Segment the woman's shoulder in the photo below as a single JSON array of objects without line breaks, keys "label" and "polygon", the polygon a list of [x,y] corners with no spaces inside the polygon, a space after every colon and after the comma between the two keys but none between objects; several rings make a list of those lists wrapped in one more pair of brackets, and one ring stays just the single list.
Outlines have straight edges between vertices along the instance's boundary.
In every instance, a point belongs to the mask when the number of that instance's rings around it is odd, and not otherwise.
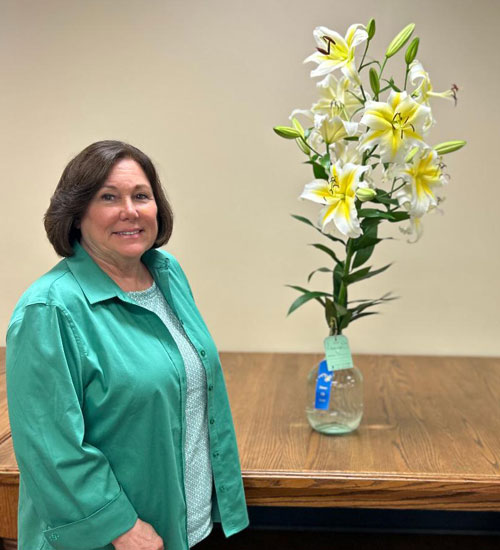
[{"label": "woman's shoulder", "polygon": [[176,256],[170,252],[166,250],[160,248],[156,248],[151,250],[147,252],[147,263],[150,265],[154,264],[158,265],[163,263],[169,267],[175,269],[180,268],[179,262]]},{"label": "woman's shoulder", "polygon": [[73,276],[67,264],[66,259],[63,259],[51,269],[36,280],[23,292],[16,305],[10,321],[9,326],[18,320],[22,317],[27,307],[38,304],[48,306],[54,306],[64,308],[67,301],[72,299],[75,293],[81,294],[81,290],[77,282]]}]

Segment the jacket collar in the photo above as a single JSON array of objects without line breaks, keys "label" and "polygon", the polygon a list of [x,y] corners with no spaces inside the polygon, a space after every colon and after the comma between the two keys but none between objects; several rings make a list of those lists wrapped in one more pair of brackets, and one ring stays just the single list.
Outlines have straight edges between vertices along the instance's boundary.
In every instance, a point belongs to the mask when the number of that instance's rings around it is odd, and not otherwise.
[{"label": "jacket collar", "polygon": [[[65,259],[68,267],[79,284],[87,299],[92,304],[114,298],[116,297],[127,302],[130,301],[126,294],[97,264],[77,240],[73,245],[74,255]],[[169,265],[169,258],[163,255],[159,250],[152,249],[145,252],[141,259],[149,269],[153,276],[155,271],[160,271],[167,270]]]}]

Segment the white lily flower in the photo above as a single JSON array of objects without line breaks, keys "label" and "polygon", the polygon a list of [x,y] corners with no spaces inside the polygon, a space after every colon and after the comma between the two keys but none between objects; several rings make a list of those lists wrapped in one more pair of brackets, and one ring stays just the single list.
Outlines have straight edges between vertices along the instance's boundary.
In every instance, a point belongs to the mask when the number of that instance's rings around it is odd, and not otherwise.
[{"label": "white lily flower", "polygon": [[429,149],[425,149],[415,155],[411,163],[398,168],[394,171],[394,175],[403,178],[407,183],[401,190],[396,193],[395,197],[399,202],[400,206],[404,205],[412,217],[420,218],[431,209],[437,206],[439,201],[434,192],[435,188],[442,187],[446,181],[439,165],[439,158],[435,150]]},{"label": "white lily flower", "polygon": [[319,101],[313,105],[311,109],[314,113],[327,114],[331,117],[337,115],[346,120],[350,120],[354,112],[360,109],[361,103],[355,96],[361,94],[358,87],[351,87],[351,81],[344,76],[338,81],[330,72],[326,78],[316,84],[320,97]]},{"label": "white lily flower", "polygon": [[411,98],[405,91],[401,92],[392,91],[387,102],[367,101],[361,123],[366,124],[370,129],[360,142],[360,151],[369,149],[378,144],[380,148],[381,162],[399,162],[412,145],[423,145],[423,139],[421,135],[430,112],[430,108],[420,104]]},{"label": "white lily flower", "polygon": [[[457,98],[456,93],[458,89],[454,84],[451,89],[443,92],[434,92],[428,73],[424,69],[422,65],[418,60],[414,60],[410,65],[409,70],[409,75],[410,81],[416,88],[411,94],[418,102],[430,106],[430,97],[439,97],[456,102]],[[426,131],[436,122],[431,113],[430,113],[424,125],[424,131]]]},{"label": "white lily flower", "polygon": [[409,236],[414,235],[415,239],[414,240],[408,239],[407,240],[408,243],[416,243],[421,237],[423,233],[423,228],[422,223],[420,218],[414,217],[410,217],[409,225],[402,227],[400,225],[399,229],[402,233]]},{"label": "white lily flower", "polygon": [[355,135],[358,128],[358,123],[346,121],[337,116],[330,118],[326,115],[318,114],[314,116],[314,127],[319,132],[323,139],[328,145],[338,141],[345,137]]},{"label": "white lily flower", "polygon": [[439,97],[456,102],[456,94],[457,88],[454,84],[451,89],[443,92],[434,92],[428,73],[424,69],[421,63],[416,59],[410,64],[409,71],[409,76],[411,83],[415,86],[417,82],[419,82],[417,88],[412,92],[412,96],[415,97],[418,102],[429,104],[429,97]]},{"label": "white lily flower", "polygon": [[[361,165],[362,161],[362,155],[357,147],[357,143],[342,140],[334,143],[330,146],[330,153],[331,157],[341,161],[343,165],[349,163]],[[366,181],[368,177],[368,173],[369,172],[365,173],[364,181]]]},{"label": "white lily flower", "polygon": [[306,199],[326,205],[320,212],[319,222],[324,232],[326,225],[331,221],[343,235],[352,238],[358,238],[362,233],[355,204],[356,197],[355,192],[358,187],[367,187],[367,183],[359,180],[362,175],[369,167],[348,163],[344,165],[338,160],[331,168],[331,177],[329,181],[318,179],[306,185],[303,192],[299,198]]},{"label": "white lily flower", "polygon": [[330,119],[337,115],[344,120],[350,121],[352,115],[356,110],[360,110],[360,101],[352,94],[362,94],[357,87],[350,90],[350,81],[344,77],[339,81],[332,74],[328,74],[326,78],[317,84],[320,99],[308,110],[300,109],[293,110],[289,118],[290,120],[298,115],[302,115],[313,123],[315,114],[320,114],[327,115]]},{"label": "white lily flower", "polygon": [[354,59],[355,47],[367,39],[368,35],[364,25],[360,24],[353,24],[348,29],[345,38],[338,33],[322,26],[317,28],[313,31],[313,35],[317,44],[317,51],[305,59],[304,63],[312,61],[318,64],[318,67],[311,72],[311,77],[322,76],[327,74],[337,69],[341,69],[342,73],[352,81],[360,84],[360,79],[356,69]]}]

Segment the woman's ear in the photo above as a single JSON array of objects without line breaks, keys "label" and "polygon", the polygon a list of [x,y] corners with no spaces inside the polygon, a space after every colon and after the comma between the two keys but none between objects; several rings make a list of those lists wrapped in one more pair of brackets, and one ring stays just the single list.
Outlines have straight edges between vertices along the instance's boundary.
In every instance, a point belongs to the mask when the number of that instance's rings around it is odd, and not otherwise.
[{"label": "woman's ear", "polygon": [[80,230],[81,228],[81,222],[79,218],[77,218],[74,220],[74,224],[73,224],[76,229]]}]

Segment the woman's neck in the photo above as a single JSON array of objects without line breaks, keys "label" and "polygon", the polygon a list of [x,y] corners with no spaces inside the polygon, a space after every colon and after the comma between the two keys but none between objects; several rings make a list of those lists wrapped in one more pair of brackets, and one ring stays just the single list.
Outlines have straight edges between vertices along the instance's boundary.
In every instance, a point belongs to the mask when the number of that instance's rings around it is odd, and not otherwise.
[{"label": "woman's neck", "polygon": [[93,250],[82,240],[81,245],[101,269],[125,292],[145,290],[153,284],[154,280],[148,269],[142,262],[140,258],[116,258],[109,256],[104,258]]}]

